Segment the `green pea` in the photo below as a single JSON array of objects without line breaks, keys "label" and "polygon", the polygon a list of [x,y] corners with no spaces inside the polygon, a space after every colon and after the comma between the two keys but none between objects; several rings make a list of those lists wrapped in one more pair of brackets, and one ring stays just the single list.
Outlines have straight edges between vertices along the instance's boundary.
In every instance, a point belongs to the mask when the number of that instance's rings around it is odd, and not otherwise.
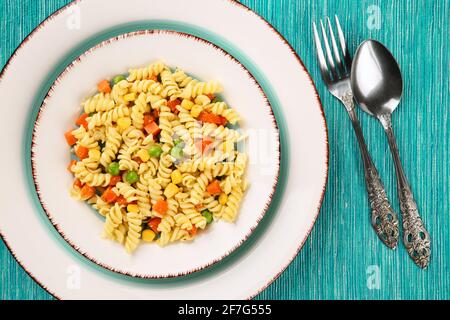
[{"label": "green pea", "polygon": [[179,139],[174,140],[174,145],[176,146],[185,144],[184,143],[184,142],[181,138],[177,138]]},{"label": "green pea", "polygon": [[204,210],[201,212],[202,214],[206,219],[207,224],[209,224],[213,221],[213,217],[212,213],[208,210]]},{"label": "green pea", "polygon": [[162,153],[162,148],[158,145],[152,145],[148,150],[149,155],[152,157],[159,158]]},{"label": "green pea", "polygon": [[118,75],[114,77],[112,83],[113,81],[113,85],[119,83],[121,81],[126,79],[124,75]]},{"label": "green pea", "polygon": [[109,173],[114,176],[116,176],[120,175],[119,163],[117,162],[113,162],[109,164],[108,169],[108,173]]},{"label": "green pea", "polygon": [[182,159],[184,157],[184,153],[182,148],[180,146],[176,146],[172,148],[171,152],[171,156],[178,160]]},{"label": "green pea", "polygon": [[134,171],[128,171],[125,176],[126,181],[130,184],[132,184],[138,181],[139,179],[139,178],[138,174]]}]

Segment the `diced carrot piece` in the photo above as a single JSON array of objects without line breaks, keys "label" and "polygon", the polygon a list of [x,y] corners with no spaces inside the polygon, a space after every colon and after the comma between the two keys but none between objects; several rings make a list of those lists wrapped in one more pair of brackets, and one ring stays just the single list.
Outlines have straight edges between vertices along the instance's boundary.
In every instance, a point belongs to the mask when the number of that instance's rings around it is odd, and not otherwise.
[{"label": "diced carrot piece", "polygon": [[206,189],[209,194],[213,195],[217,195],[221,193],[222,191],[220,186],[220,182],[218,180],[214,180],[208,185]]},{"label": "diced carrot piece", "polygon": [[227,119],[224,117],[220,116],[221,123],[220,124],[220,125],[225,126],[226,126],[227,122]]},{"label": "diced carrot piece", "polygon": [[86,184],[82,187],[81,191],[81,195],[82,199],[88,199],[95,195],[95,187],[92,187]]},{"label": "diced carrot piece", "polygon": [[128,204],[126,200],[123,196],[119,196],[116,201],[119,205],[123,206],[127,206]]},{"label": "diced carrot piece", "polygon": [[97,193],[102,194],[104,193],[107,188],[106,187],[98,186],[97,187]]},{"label": "diced carrot piece", "polygon": [[172,100],[167,102],[167,106],[170,108],[173,113],[178,114],[179,112],[179,111],[176,107],[181,104],[181,103],[180,99],[174,99],[176,100]]},{"label": "diced carrot piece", "polygon": [[146,126],[152,122],[155,121],[155,117],[149,113],[145,113],[144,116],[144,126]]},{"label": "diced carrot piece", "polygon": [[144,128],[148,135],[149,134],[153,134],[151,135],[156,136],[161,130],[157,124],[153,121],[146,126]]},{"label": "diced carrot piece", "polygon": [[161,221],[161,219],[159,218],[152,218],[148,223],[148,225],[152,231],[155,231],[153,232],[158,233],[159,231],[157,230],[159,225]]},{"label": "diced carrot piece", "polygon": [[82,160],[88,157],[88,155],[89,149],[85,147],[80,145],[81,146],[78,146],[75,152],[75,153],[80,160]]},{"label": "diced carrot piece", "polygon": [[86,129],[88,129],[88,124],[86,120],[86,119],[89,115],[85,113],[84,113],[75,121],[76,125],[81,126],[82,126]]},{"label": "diced carrot piece", "polygon": [[139,157],[136,157],[132,158],[132,160],[139,164],[139,165],[143,163],[142,159]]},{"label": "diced carrot piece", "polygon": [[204,204],[200,203],[196,205],[195,204],[195,209],[200,209],[204,206],[202,205]]},{"label": "diced carrot piece", "polygon": [[111,177],[109,186],[115,186],[117,183],[122,181],[122,177],[120,174],[119,176],[115,176]]},{"label": "diced carrot piece", "polygon": [[154,210],[161,214],[165,214],[168,210],[168,205],[167,201],[163,200],[158,200],[153,207]]},{"label": "diced carrot piece", "polygon": [[69,146],[73,146],[77,141],[77,140],[73,135],[70,130],[64,134],[64,135],[67,142]]},{"label": "diced carrot piece", "polygon": [[192,236],[195,236],[197,232],[197,227],[194,225],[191,226],[193,227],[189,230],[188,229],[188,233]]},{"label": "diced carrot piece", "polygon": [[213,142],[209,137],[203,137],[203,139],[196,142],[196,144],[195,144],[198,150],[203,154],[205,153],[205,151],[209,145]]},{"label": "diced carrot piece", "polygon": [[108,203],[112,203],[117,200],[118,196],[111,188],[110,186],[109,188],[105,190],[101,197],[103,201],[107,202]]},{"label": "diced carrot piece", "polygon": [[104,93],[110,93],[111,91],[110,83],[107,79],[100,81],[97,85],[98,91]]},{"label": "diced carrot piece", "polygon": [[150,80],[157,81],[158,81],[158,79],[156,75],[152,75],[150,78]]},{"label": "diced carrot piece", "polygon": [[215,99],[217,97],[213,94],[206,94],[206,95],[211,101]]},{"label": "diced carrot piece", "polygon": [[202,122],[213,123],[219,125],[225,125],[227,122],[226,118],[223,117],[215,114],[203,111],[202,111],[198,117],[198,120]]},{"label": "diced carrot piece", "polygon": [[155,119],[159,118],[159,110],[158,109],[154,109],[152,112],[152,114]]},{"label": "diced carrot piece", "polygon": [[73,185],[77,187],[82,188],[84,184],[78,179],[75,179]]},{"label": "diced carrot piece", "polygon": [[75,160],[71,160],[67,168],[69,172],[73,173],[72,168],[72,166],[76,164],[78,162]]}]

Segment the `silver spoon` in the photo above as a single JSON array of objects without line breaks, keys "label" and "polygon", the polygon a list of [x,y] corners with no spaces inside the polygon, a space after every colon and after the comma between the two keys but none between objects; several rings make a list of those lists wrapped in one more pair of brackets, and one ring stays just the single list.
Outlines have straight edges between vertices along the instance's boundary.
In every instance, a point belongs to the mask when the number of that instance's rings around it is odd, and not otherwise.
[{"label": "silver spoon", "polygon": [[425,228],[419,213],[410,187],[402,167],[391,123],[391,115],[398,105],[402,96],[403,86],[401,73],[398,64],[388,49],[378,42],[373,40],[367,40],[362,43],[357,50],[353,61],[351,75],[351,84],[355,99],[364,111],[376,117],[381,123],[386,133],[396,169],[398,194],[403,221],[403,242],[410,256],[419,267],[425,268],[429,265],[431,251],[429,234]]}]

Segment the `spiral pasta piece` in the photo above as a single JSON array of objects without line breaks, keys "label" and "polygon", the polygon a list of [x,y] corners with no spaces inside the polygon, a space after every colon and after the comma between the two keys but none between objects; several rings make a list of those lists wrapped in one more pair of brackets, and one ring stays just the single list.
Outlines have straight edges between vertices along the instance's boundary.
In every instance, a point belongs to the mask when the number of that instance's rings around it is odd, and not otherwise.
[{"label": "spiral pasta piece", "polygon": [[137,171],[139,166],[139,165],[136,161],[132,159],[133,154],[140,148],[136,145],[129,146],[125,144],[123,144],[120,149],[118,155],[117,159],[119,160],[119,170]]},{"label": "spiral pasta piece", "polygon": [[116,239],[114,230],[115,231],[117,229],[122,222],[122,211],[119,205],[116,203],[110,210],[106,215],[105,223],[104,225],[103,236],[109,239],[115,240]]},{"label": "spiral pasta piece", "polygon": [[157,175],[159,179],[160,185],[165,188],[170,182],[171,180],[171,175],[172,171],[173,171],[171,167],[172,165],[172,160],[171,156],[167,153],[163,152],[163,153],[160,158],[159,165],[159,169]]},{"label": "spiral pasta piece", "polygon": [[89,114],[95,112],[103,112],[108,111],[114,108],[115,106],[115,101],[112,99],[110,94],[100,93],[98,93],[92,97],[85,100],[82,104],[85,113]]},{"label": "spiral pasta piece", "polygon": [[160,232],[169,234],[172,230],[175,224],[175,221],[173,217],[171,216],[165,216],[161,221],[157,228],[158,231]]},{"label": "spiral pasta piece", "polygon": [[187,86],[193,79],[193,78],[187,75],[183,70],[179,69],[178,69],[173,73],[173,77],[177,84],[178,84],[179,88],[183,88]]},{"label": "spiral pasta piece", "polygon": [[139,213],[130,212],[125,216],[127,216],[128,230],[125,241],[125,246],[127,253],[131,253],[136,250],[136,249],[139,244],[141,236],[142,224],[142,219]]},{"label": "spiral pasta piece", "polygon": [[217,102],[211,104],[205,105],[204,109],[218,115],[220,115],[226,118],[228,122],[229,122],[233,125],[235,125],[239,120],[240,122],[240,117],[237,112],[233,109],[228,107],[225,102]]},{"label": "spiral pasta piece", "polygon": [[135,101],[135,103],[131,108],[131,117],[133,126],[138,129],[142,129],[143,128],[144,120],[144,113],[150,111],[150,107],[147,104],[147,97],[145,93],[141,93]]},{"label": "spiral pasta piece", "polygon": [[159,95],[163,91],[163,87],[160,83],[153,80],[143,79],[145,80],[137,80],[133,82],[130,88],[131,93],[132,92],[141,93],[150,93],[153,95]]},{"label": "spiral pasta piece", "polygon": [[110,163],[115,159],[118,152],[121,144],[122,142],[122,137],[116,128],[115,128],[111,126],[107,128],[107,136],[105,146],[101,155],[100,162],[106,169]]},{"label": "spiral pasta piece", "polygon": [[242,199],[243,193],[242,189],[241,189],[240,185],[236,185],[232,190],[229,196],[228,197],[228,201],[222,213],[222,219],[228,222],[234,222],[236,218],[239,207]]},{"label": "spiral pasta piece", "polygon": [[199,204],[203,201],[203,196],[209,183],[212,179],[212,175],[210,171],[203,171],[198,178],[197,182],[193,187],[190,194],[190,202],[191,202],[195,205]]},{"label": "spiral pasta piece", "polygon": [[163,86],[163,90],[160,94],[164,97],[172,96],[176,96],[180,94],[181,92],[176,81],[175,82],[174,77],[170,70],[166,69],[161,72],[161,81]]},{"label": "spiral pasta piece", "polygon": [[126,117],[130,117],[130,108],[123,104],[117,106],[113,109],[105,112],[98,112],[91,117],[89,117],[86,119],[88,123],[88,129],[92,129],[97,126],[110,126],[120,118]]},{"label": "spiral pasta piece", "polygon": [[100,197],[96,196],[98,197],[95,197],[95,203],[92,204],[92,207],[98,211],[102,216],[106,217],[106,216],[109,212],[111,208],[111,205],[106,202]]},{"label": "spiral pasta piece", "polygon": [[[187,214],[187,217],[193,225],[194,225],[198,228],[203,229],[205,228],[207,224],[206,219],[202,214],[197,211]],[[189,228],[188,230],[190,230]]]},{"label": "spiral pasta piece", "polygon": [[175,215],[174,218],[175,224],[182,229],[187,230],[191,230],[192,228],[192,223],[188,216],[182,213]]},{"label": "spiral pasta piece", "polygon": [[211,196],[204,199],[203,204],[207,210],[208,209],[214,216],[217,216],[221,211],[223,207],[215,198]]},{"label": "spiral pasta piece", "polygon": [[126,104],[124,97],[129,91],[130,85],[131,85],[127,80],[123,80],[114,85],[111,91],[111,96],[115,103],[120,104]]},{"label": "spiral pasta piece", "polygon": [[189,233],[188,231],[175,227],[170,236],[170,242],[183,241],[189,241],[193,239],[193,238]]},{"label": "spiral pasta piece", "polygon": [[162,107],[161,106],[167,105],[167,99],[166,99],[159,95],[155,95],[149,94],[148,93],[146,101],[149,103],[150,103],[152,109],[157,110],[158,110]]},{"label": "spiral pasta piece", "polygon": [[162,187],[156,180],[157,179],[149,179],[148,183],[148,187],[151,200],[152,204],[154,204],[159,200],[163,199],[162,194],[163,194]]},{"label": "spiral pasta piece", "polygon": [[116,185],[116,187],[120,195],[121,195],[125,198],[128,203],[131,203],[138,200],[137,199],[136,195],[138,191],[127,183],[122,182],[118,182]]},{"label": "spiral pasta piece", "polygon": [[160,111],[159,126],[161,130],[160,135],[160,141],[164,146],[165,144],[164,149],[169,150],[173,147],[173,138],[174,132],[172,128],[171,120],[172,120],[174,115],[171,113],[170,108],[165,105],[164,105],[160,107]]},{"label": "spiral pasta piece", "polygon": [[71,132],[71,133],[78,141],[84,138],[87,133],[86,128],[85,130],[84,126],[79,126],[78,128],[72,131]]},{"label": "spiral pasta piece", "polygon": [[125,240],[128,230],[128,224],[123,222],[114,230],[114,237],[117,242],[121,244],[123,244]]},{"label": "spiral pasta piece", "polygon": [[148,192],[148,182],[142,175],[139,180],[136,184],[136,189],[137,189],[136,193],[137,203],[139,210],[140,214],[144,217],[150,217],[151,215],[151,211],[150,196]]},{"label": "spiral pasta piece", "polygon": [[205,95],[214,94],[222,92],[222,88],[218,82],[217,81],[201,82],[191,81],[182,91],[181,96],[184,98],[195,98],[200,95]]},{"label": "spiral pasta piece", "polygon": [[145,79],[150,79],[159,75],[166,67],[164,63],[160,61],[151,64],[143,68],[139,68],[131,69],[129,71],[129,75],[127,78],[128,81],[131,82],[137,81]]}]

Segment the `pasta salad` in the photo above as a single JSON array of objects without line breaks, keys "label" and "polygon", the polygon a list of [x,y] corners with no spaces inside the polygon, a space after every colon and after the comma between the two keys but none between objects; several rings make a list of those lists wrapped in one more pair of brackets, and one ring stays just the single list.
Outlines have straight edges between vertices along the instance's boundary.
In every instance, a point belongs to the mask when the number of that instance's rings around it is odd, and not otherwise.
[{"label": "pasta salad", "polygon": [[103,80],[97,84],[98,92],[83,101],[81,114],[75,122],[77,127],[66,132],[65,138],[74,156],[68,168],[75,178],[70,191],[72,197],[88,203],[104,217],[103,237],[121,243],[129,253],[135,251],[141,242],[155,242],[162,246],[173,242],[191,240],[215,220],[235,221],[246,186],[245,174],[248,157],[245,152],[240,152],[238,146],[246,137],[239,130],[234,129],[240,120],[239,114],[216,96],[223,90],[217,81],[203,82],[193,78],[180,69],[172,70],[162,62],[158,61],[142,68],[131,69],[128,74],[115,76],[112,80]]}]

